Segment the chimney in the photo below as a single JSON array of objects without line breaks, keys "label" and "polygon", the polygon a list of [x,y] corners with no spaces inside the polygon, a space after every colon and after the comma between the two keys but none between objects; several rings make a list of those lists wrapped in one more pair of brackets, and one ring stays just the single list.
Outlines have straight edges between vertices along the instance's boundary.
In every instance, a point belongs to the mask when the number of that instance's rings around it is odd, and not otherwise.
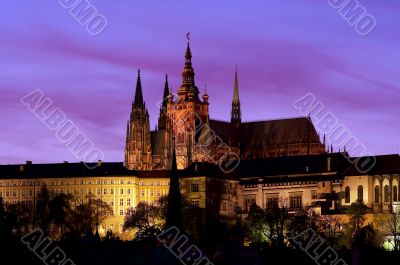
[{"label": "chimney", "polygon": [[98,160],[98,165],[100,168],[103,162],[102,160]]},{"label": "chimney", "polygon": [[26,161],[26,165],[31,165],[32,163],[32,161],[28,161],[30,160]]},{"label": "chimney", "polygon": [[330,172],[331,170],[331,157],[327,157],[327,171]]}]

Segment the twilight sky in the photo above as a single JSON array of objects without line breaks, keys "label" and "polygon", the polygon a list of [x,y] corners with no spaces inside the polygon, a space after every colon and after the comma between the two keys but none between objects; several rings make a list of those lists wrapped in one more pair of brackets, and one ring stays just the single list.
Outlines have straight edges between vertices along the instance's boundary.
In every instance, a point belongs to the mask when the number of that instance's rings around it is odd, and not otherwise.
[{"label": "twilight sky", "polygon": [[324,0],[319,0],[187,1],[164,0],[152,1],[121,0],[115,1],[89,0],[108,21],[106,30],[98,36],[92,36],[55,0],[28,1],[24,0],[2,0],[0,6],[0,164],[19,163],[32,159],[34,163],[70,161],[79,161],[29,109],[20,103],[20,98],[38,88],[105,153],[105,161],[123,161],[126,121],[128,119],[136,81],[137,69],[141,69],[144,95],[154,129],[158,113],[157,101],[161,99],[165,74],[169,75],[174,91],[179,87],[184,58],[187,31],[191,31],[191,44],[197,85],[202,92],[207,81],[211,118],[228,120],[233,91],[234,69],[238,63],[240,96],[244,121],[301,116],[291,103],[308,93],[314,94],[317,99],[374,154],[398,153],[400,149],[400,50],[400,2],[396,0],[373,1],[360,0],[361,4],[376,18],[377,27],[369,36],[361,36]]}]

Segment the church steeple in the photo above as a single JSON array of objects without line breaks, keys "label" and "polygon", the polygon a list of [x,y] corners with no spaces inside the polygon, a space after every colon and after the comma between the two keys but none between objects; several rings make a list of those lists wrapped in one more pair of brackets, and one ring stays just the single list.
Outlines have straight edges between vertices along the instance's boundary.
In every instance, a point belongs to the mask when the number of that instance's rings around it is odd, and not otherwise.
[{"label": "church steeple", "polygon": [[139,69],[138,74],[134,99],[132,103],[132,108],[129,121],[127,125],[125,153],[125,164],[128,169],[139,169],[147,170],[151,168],[151,154],[150,152],[151,148],[150,133],[149,116],[143,98],[142,87],[140,75],[140,71]]},{"label": "church steeple", "polygon": [[234,92],[232,104],[231,117],[231,123],[237,127],[240,125],[241,121],[241,113],[239,95],[238,75],[237,72],[237,66],[236,64],[235,75],[234,88]]},{"label": "church steeple", "polygon": [[180,95],[182,99],[187,100],[197,99],[198,100],[199,91],[195,84],[194,78],[195,74],[194,70],[192,66],[192,55],[190,47],[190,41],[189,32],[187,35],[187,46],[185,54],[185,63],[184,68],[182,72],[182,84],[180,87],[178,91],[178,95]]},{"label": "church steeple", "polygon": [[140,70],[138,70],[138,74],[136,88],[134,101],[133,106],[135,108],[144,108],[144,103],[142,91],[141,79],[140,74]]}]

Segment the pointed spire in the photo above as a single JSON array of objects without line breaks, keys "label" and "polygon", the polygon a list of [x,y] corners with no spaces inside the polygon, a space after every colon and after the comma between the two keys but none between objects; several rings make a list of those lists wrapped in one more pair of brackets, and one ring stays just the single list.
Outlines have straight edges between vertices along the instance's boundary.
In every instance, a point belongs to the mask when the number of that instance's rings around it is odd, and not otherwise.
[{"label": "pointed spire", "polygon": [[163,95],[162,104],[160,107],[160,112],[158,122],[158,129],[162,130],[166,128],[167,114],[167,106],[169,99],[169,92],[168,75],[166,75],[164,90]]},{"label": "pointed spire", "polygon": [[194,100],[198,100],[199,91],[197,87],[195,85],[195,79],[194,81],[195,74],[194,70],[192,66],[192,55],[190,47],[190,43],[189,32],[187,35],[188,40],[187,42],[187,46],[185,54],[185,64],[182,73],[182,83],[178,91],[178,95],[179,95],[184,99]]},{"label": "pointed spire", "polygon": [[136,88],[134,102],[133,106],[137,108],[145,108],[144,103],[142,91],[141,79],[140,74],[140,70],[138,70],[138,74]]},{"label": "pointed spire", "polygon": [[170,184],[169,189],[167,209],[166,220],[166,226],[167,228],[175,226],[179,229],[182,229],[182,224],[181,201],[181,196],[179,184],[179,179],[177,171],[177,165],[175,147],[175,139],[173,139],[173,150],[172,163],[170,173]]},{"label": "pointed spire", "polygon": [[237,64],[235,67],[235,78],[234,89],[233,104],[240,105],[239,96],[239,92],[238,79],[237,68]]},{"label": "pointed spire", "polygon": [[203,96],[202,96],[204,103],[207,103],[209,98],[207,91],[207,85],[205,81],[205,87]]},{"label": "pointed spire", "polygon": [[238,76],[237,71],[237,64],[235,67],[235,74],[234,89],[234,93],[232,102],[231,119],[231,123],[238,127],[241,122],[241,112],[239,96]]},{"label": "pointed spire", "polygon": [[169,93],[168,75],[166,75],[165,78],[165,82],[163,96],[163,102],[162,107],[166,107],[167,105],[168,100],[167,100]]}]

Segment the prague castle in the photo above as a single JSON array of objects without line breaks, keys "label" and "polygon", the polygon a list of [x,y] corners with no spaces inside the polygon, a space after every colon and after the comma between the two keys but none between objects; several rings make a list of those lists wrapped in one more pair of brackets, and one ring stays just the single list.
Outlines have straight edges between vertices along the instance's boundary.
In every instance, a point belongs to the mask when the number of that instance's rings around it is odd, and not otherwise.
[{"label": "prague castle", "polygon": [[218,121],[209,118],[209,107],[213,106],[206,90],[201,94],[195,83],[195,72],[192,65],[192,55],[189,42],[186,48],[184,67],[182,73],[182,82],[175,96],[170,89],[167,77],[163,88],[157,129],[150,131],[149,116],[144,99],[140,71],[137,78],[136,89],[126,133],[125,163],[99,162],[88,167],[83,163],[37,164],[31,162],[21,165],[0,165],[0,195],[7,204],[24,203],[33,211],[41,185],[46,185],[51,194],[63,193],[72,195],[79,201],[85,201],[89,195],[96,196],[113,208],[113,214],[100,225],[103,232],[109,229],[121,234],[124,218],[127,208],[136,206],[139,202],[156,203],[159,198],[168,194],[171,164],[175,152],[181,191],[191,203],[207,210],[217,211],[221,218],[234,219],[239,213],[245,216],[250,206],[256,204],[264,208],[276,205],[287,208],[294,212],[306,208],[321,214],[336,214],[345,213],[348,206],[357,200],[363,200],[373,213],[397,211],[400,204],[399,190],[400,164],[400,155],[375,156],[376,164],[366,172],[359,172],[355,163],[369,158],[363,157],[347,159],[349,154],[328,152],[309,117],[251,122],[242,122],[237,69],[234,78],[231,121]]}]

